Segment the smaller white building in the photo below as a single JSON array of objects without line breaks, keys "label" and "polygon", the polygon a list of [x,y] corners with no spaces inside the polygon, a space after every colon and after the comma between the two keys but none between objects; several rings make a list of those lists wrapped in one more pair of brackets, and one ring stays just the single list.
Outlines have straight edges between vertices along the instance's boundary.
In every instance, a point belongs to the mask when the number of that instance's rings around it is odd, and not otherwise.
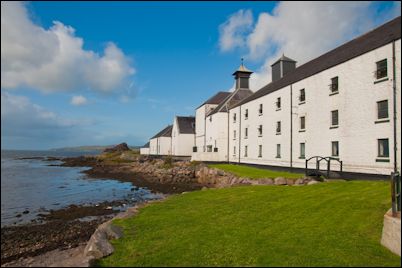
[{"label": "smaller white building", "polygon": [[140,154],[143,155],[149,155],[150,151],[149,146],[150,148],[150,142],[147,142],[145,145],[140,148]]},{"label": "smaller white building", "polygon": [[193,149],[195,145],[195,117],[191,116],[186,117],[184,116],[176,116],[174,120],[172,131],[172,154],[175,156],[191,156]]},{"label": "smaller white building", "polygon": [[168,125],[167,127],[162,130],[150,139],[150,143],[149,152],[150,155],[171,155],[172,153],[171,149],[172,141],[172,130],[173,126],[172,125]]}]

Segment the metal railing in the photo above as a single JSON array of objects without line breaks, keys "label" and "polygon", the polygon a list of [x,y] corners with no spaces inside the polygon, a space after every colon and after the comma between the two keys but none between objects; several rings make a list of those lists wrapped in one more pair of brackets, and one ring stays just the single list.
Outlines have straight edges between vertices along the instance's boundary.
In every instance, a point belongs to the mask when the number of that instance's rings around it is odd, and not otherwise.
[{"label": "metal railing", "polygon": [[[308,176],[309,174],[308,162],[314,159],[316,160],[316,165],[315,169],[311,169],[309,170],[314,170],[316,174],[320,174],[324,175],[327,179],[330,178],[331,166],[331,161],[337,161],[339,164],[340,170],[336,172],[342,173],[343,169],[343,162],[336,158],[332,157],[313,156],[308,159],[306,159],[305,164],[305,175]],[[322,160],[326,161],[327,165],[326,169],[326,173],[322,173],[320,170],[320,164]]]},{"label": "metal railing", "polygon": [[401,210],[401,177],[399,172],[394,173],[393,171],[391,174],[391,188],[392,208],[392,213],[393,217],[396,217],[398,212],[402,211]]}]

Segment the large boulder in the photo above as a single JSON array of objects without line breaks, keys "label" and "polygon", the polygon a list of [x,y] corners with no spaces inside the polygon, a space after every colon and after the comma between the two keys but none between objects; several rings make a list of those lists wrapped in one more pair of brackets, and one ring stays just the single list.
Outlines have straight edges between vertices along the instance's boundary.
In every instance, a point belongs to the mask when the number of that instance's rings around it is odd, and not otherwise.
[{"label": "large boulder", "polygon": [[281,177],[276,177],[274,181],[275,185],[287,185],[287,180],[285,178]]},{"label": "large boulder", "polygon": [[121,152],[128,151],[130,150],[127,144],[126,143],[123,143],[119,144],[115,146],[104,149],[103,153],[104,152],[106,153]]}]

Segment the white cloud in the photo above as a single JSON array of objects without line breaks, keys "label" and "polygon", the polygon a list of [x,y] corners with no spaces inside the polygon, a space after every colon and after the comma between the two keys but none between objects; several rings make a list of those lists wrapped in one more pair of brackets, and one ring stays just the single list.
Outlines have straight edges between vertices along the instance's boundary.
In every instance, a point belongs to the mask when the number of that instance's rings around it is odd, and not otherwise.
[{"label": "white cloud", "polygon": [[80,95],[76,95],[78,96],[73,96],[70,103],[73,105],[78,106],[84,105],[88,103],[87,99],[84,96]]},{"label": "white cloud", "polygon": [[240,10],[229,17],[229,19],[224,23],[219,26],[220,31],[220,35],[219,44],[221,51],[229,51],[237,47],[241,47],[245,45],[245,38],[244,34],[249,31],[251,26],[253,22],[253,18],[251,10]]},{"label": "white cloud", "polygon": [[135,72],[130,59],[112,42],[107,43],[102,55],[90,50],[83,50],[83,39],[75,35],[75,29],[55,20],[52,27],[46,29],[33,23],[29,17],[26,5],[20,2],[1,2],[1,7],[1,87],[9,89],[25,86],[48,92],[86,88],[107,92],[126,87],[130,84],[130,78]]},{"label": "white cloud", "polygon": [[[241,36],[236,37],[240,40],[246,40],[247,52],[245,56],[249,61],[262,62],[261,67],[250,77],[250,87],[254,92],[271,81],[271,64],[279,58],[282,53],[297,61],[297,67],[371,29],[400,14],[400,4],[395,2],[391,9],[381,10],[375,2],[295,2],[280,2],[271,13],[264,12],[260,13],[256,22],[249,31],[243,31]],[[229,24],[230,20],[224,23]]]}]

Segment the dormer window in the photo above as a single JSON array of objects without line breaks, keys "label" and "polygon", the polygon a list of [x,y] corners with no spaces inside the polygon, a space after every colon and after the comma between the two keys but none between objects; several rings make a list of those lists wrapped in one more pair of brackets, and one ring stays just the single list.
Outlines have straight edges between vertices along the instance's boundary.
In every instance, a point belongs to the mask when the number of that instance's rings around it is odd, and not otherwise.
[{"label": "dormer window", "polygon": [[248,118],[248,109],[246,109],[245,112],[245,120],[249,119]]},{"label": "dormer window", "polygon": [[259,124],[258,131],[258,136],[261,137],[262,137],[263,130],[262,127],[264,126],[260,125]]},{"label": "dormer window", "polygon": [[263,113],[263,104],[260,104],[259,107],[259,115],[262,115]]},{"label": "dormer window", "polygon": [[338,77],[333,77],[332,79],[331,77],[331,82],[330,87],[331,93],[333,93],[338,92],[339,88],[338,83]]},{"label": "dormer window", "polygon": [[280,110],[281,108],[281,99],[282,98],[278,97],[276,103],[276,110]]},{"label": "dormer window", "polygon": [[300,91],[299,100],[299,104],[301,104],[305,103],[305,89],[301,89]]},{"label": "dormer window", "polygon": [[387,76],[387,59],[386,59],[376,62],[376,69],[375,76],[377,80],[382,78],[386,78]]}]

